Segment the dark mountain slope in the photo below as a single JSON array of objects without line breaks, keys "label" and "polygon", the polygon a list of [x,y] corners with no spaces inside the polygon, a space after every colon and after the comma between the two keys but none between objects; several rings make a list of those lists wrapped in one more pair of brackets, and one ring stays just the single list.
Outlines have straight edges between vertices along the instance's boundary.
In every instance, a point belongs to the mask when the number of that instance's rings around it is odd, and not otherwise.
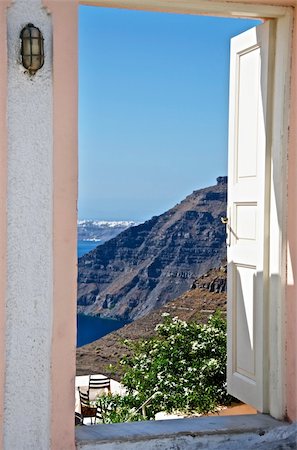
[{"label": "dark mountain slope", "polygon": [[225,235],[225,226],[220,222],[220,217],[226,214],[226,204],[227,188],[226,177],[219,177],[217,185],[195,191],[179,204],[162,215],[154,217],[144,223],[126,230],[116,237],[79,259],[78,268],[78,311],[83,313],[131,320],[145,315],[151,310],[161,306],[187,290],[195,279],[213,267],[217,267],[226,256]]},{"label": "dark mountain slope", "polygon": [[[155,329],[156,325],[163,322],[164,318],[162,315],[165,312],[174,317],[176,316],[187,322],[193,321],[202,322],[206,322],[209,315],[219,308],[225,315],[226,309],[226,286],[227,266],[224,265],[217,269],[213,269],[192,283],[191,289],[182,294],[183,295],[169,302],[164,306],[149,313],[147,316],[140,318],[118,330],[109,334],[98,340],[77,349],[77,375],[84,375],[94,373],[100,373],[109,375],[118,380],[121,378],[120,366],[118,364],[121,358],[131,352],[125,343],[126,339],[134,341],[140,339],[146,339],[152,337],[155,333]],[[110,373],[110,364],[117,367],[115,372]]]}]

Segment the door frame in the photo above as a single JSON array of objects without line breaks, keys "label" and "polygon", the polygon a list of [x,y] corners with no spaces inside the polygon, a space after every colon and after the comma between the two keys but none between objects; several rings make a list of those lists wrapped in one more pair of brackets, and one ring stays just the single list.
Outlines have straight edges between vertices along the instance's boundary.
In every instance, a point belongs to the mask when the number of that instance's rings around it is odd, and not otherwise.
[{"label": "door frame", "polygon": [[[53,221],[54,279],[52,357],[52,411],[55,411],[51,431],[53,443],[59,445],[60,439],[73,431],[73,418],[72,414],[75,366],[76,282],[76,212],[77,190],[77,112],[76,97],[73,90],[77,83],[77,5],[83,5],[136,10],[231,17],[275,19],[276,25],[275,81],[273,91],[274,100],[273,109],[270,208],[269,299],[269,326],[267,332],[269,345],[271,349],[269,375],[269,413],[276,418],[284,418],[286,405],[285,390],[285,304],[286,284],[287,194],[288,184],[287,173],[290,85],[293,22],[294,10],[290,5],[285,7],[255,4],[253,0],[249,3],[235,3],[223,1],[192,0],[74,0],[59,2],[55,0],[42,0],[44,4],[52,15],[54,31],[53,38],[54,106],[54,191],[53,195],[54,213]],[[64,329],[63,347],[58,337],[60,328]],[[60,362],[64,360],[70,361],[67,367]],[[63,114],[59,113],[62,108]]]}]

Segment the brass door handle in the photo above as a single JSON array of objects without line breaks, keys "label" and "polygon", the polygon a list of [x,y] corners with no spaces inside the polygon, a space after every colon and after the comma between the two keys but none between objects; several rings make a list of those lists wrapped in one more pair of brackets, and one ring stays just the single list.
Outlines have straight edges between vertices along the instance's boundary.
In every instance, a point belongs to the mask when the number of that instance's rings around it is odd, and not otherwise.
[{"label": "brass door handle", "polygon": [[[222,224],[226,225],[226,229],[227,237],[226,242],[228,247],[232,246],[231,245],[231,233],[233,233],[232,229],[231,228],[231,220],[228,219],[228,217],[221,217],[220,219]],[[230,210],[229,213],[229,217],[231,217],[230,214]]]}]

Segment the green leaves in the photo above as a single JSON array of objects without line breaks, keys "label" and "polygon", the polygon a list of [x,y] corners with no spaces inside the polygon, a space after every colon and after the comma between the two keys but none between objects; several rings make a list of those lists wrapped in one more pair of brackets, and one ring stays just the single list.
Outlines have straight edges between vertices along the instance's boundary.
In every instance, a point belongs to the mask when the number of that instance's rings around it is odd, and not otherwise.
[{"label": "green leaves", "polygon": [[[133,351],[131,356],[122,359],[120,363],[124,370],[124,374],[121,381],[127,390],[127,395],[123,397],[116,395],[105,395],[98,400],[104,411],[105,423],[153,419],[156,413],[160,411],[188,413],[206,413],[214,410],[219,405],[228,404],[231,399],[226,390],[226,322],[219,311],[207,320],[207,324],[199,324],[195,322],[187,323],[176,317],[172,318],[167,314],[163,314],[164,322],[156,327],[157,335],[151,339],[134,342],[125,342]],[[145,406],[145,417],[142,407],[152,395],[153,397]]]},{"label": "green leaves", "polygon": [[121,363],[125,371],[122,381],[131,396],[138,402],[143,403],[155,392],[161,392],[147,407],[147,413],[152,419],[157,411],[163,410],[171,412],[176,410],[180,411],[204,413],[214,410],[216,406],[228,403],[229,399],[226,390],[226,322],[218,311],[214,316],[210,317],[207,324],[187,323],[175,317],[165,316],[163,324],[156,326],[157,336],[151,339],[129,344],[133,350],[133,357],[122,359]]},{"label": "green leaves", "polygon": [[142,413],[137,411],[136,406],[138,407],[141,406],[139,402],[137,403],[135,397],[130,395],[122,396],[115,394],[108,394],[99,396],[96,402],[100,409],[103,417],[104,423],[114,423],[130,421],[135,421],[144,420],[144,417],[140,414]]}]

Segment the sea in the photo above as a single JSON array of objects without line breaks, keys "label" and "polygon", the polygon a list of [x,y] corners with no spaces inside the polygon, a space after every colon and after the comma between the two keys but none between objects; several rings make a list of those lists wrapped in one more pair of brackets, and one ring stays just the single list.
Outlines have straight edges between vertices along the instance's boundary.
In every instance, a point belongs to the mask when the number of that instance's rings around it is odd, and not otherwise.
[{"label": "sea", "polygon": [[101,318],[79,314],[77,317],[77,348],[90,343],[124,326],[128,322],[102,318]]},{"label": "sea", "polygon": [[[92,342],[124,326],[128,322],[90,316],[79,314],[77,316],[77,348]],[[100,245],[100,241],[78,241],[77,249],[78,257],[80,257],[92,250],[97,246]]]},{"label": "sea", "polygon": [[89,252],[95,248],[99,245],[103,244],[101,243],[103,242],[99,241],[78,240],[77,245],[77,251],[78,257],[80,257]]}]

